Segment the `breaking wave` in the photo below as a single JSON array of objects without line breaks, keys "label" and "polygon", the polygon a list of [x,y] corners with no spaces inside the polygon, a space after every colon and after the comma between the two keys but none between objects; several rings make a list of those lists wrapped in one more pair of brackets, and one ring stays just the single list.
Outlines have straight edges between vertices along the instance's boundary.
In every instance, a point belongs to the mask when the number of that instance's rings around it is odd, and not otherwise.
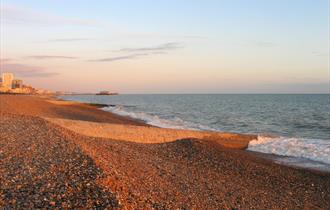
[{"label": "breaking wave", "polygon": [[309,160],[323,163],[330,164],[330,140],[313,139],[299,138],[275,137],[271,137],[259,136],[258,139],[254,140],[249,143],[248,150],[253,151],[264,153],[279,155],[283,156],[292,157],[300,159],[305,159]]},{"label": "breaking wave", "polygon": [[[271,137],[259,135],[257,139],[249,142],[248,150],[253,151],[270,154],[278,155],[283,157],[278,162],[291,164],[292,165],[298,165],[303,163],[306,165],[316,165],[319,163],[330,165],[330,140],[300,138],[278,137]],[[127,107],[117,105],[103,108],[103,110],[111,112],[119,115],[126,116],[136,119],[142,120],[151,125],[164,128],[181,129],[203,130],[218,131],[207,126],[196,123],[185,121],[178,117],[173,116],[168,119],[163,118],[156,115],[143,112],[136,112],[126,109]]]},{"label": "breaking wave", "polygon": [[117,105],[116,106],[112,106],[103,108],[103,110],[107,111],[123,116],[127,116],[131,118],[136,119],[142,120],[148,124],[159,127],[163,128],[180,129],[204,130],[211,130],[215,131],[215,129],[210,128],[210,127],[195,123],[182,120],[181,118],[174,116],[169,119],[165,119],[155,115],[143,112],[135,112],[126,110],[123,106]]}]

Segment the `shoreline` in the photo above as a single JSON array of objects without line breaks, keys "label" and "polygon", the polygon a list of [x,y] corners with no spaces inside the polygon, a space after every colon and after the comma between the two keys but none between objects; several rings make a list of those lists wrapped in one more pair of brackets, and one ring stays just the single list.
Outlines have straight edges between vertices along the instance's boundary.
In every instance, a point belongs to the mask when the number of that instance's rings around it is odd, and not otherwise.
[{"label": "shoreline", "polygon": [[[181,131],[159,128],[101,110],[94,106],[80,103],[63,101],[33,96],[0,95],[0,146],[0,170],[4,175],[0,180],[4,185],[0,186],[0,207],[66,207],[94,207],[96,199],[101,206],[124,208],[241,208],[278,209],[325,208],[330,205],[330,174],[306,169],[299,169],[277,164],[262,157],[258,154],[244,149],[244,144],[255,136],[221,133],[217,136],[198,136],[201,132],[193,133],[197,138],[192,137],[189,131]],[[58,196],[61,186],[77,195],[65,194]],[[65,174],[77,173],[81,175],[69,181]],[[71,170],[63,167],[68,160],[77,169]],[[77,155],[87,161],[89,169],[75,158]],[[31,191],[45,197],[30,197]],[[12,174],[19,178],[14,182],[10,182]],[[90,189],[94,189],[81,194],[80,190]],[[99,193],[97,199],[94,195],[95,189]],[[91,173],[95,170],[99,171],[97,176]],[[164,134],[168,138],[160,141]],[[95,177],[92,181],[87,177]],[[117,138],[123,134],[123,139]],[[56,180],[49,178],[56,176]],[[62,185],[67,182],[72,184]],[[39,177],[31,180],[34,176]],[[37,186],[42,186],[42,190]]]},{"label": "shoreline", "polygon": [[146,123],[144,120],[132,118],[128,116],[124,116],[114,113],[106,111],[105,111],[101,108],[116,106],[114,105],[105,104],[95,103],[85,103],[77,101],[70,100],[66,100],[59,98],[58,99],[58,95],[56,96],[48,97],[52,100],[49,100],[50,103],[53,103],[59,105],[75,105],[73,104],[80,105],[84,105],[89,106],[106,113],[111,113],[111,114],[119,117],[124,118],[130,121],[134,121],[140,125],[143,126],[148,126],[157,127]]},{"label": "shoreline", "polygon": [[[164,128],[148,124],[145,120],[132,118],[128,116],[124,116],[101,109],[100,108],[110,106],[106,104],[86,103],[56,98],[47,101],[59,105],[77,105],[90,106],[99,110],[105,114],[109,114],[129,120],[138,123],[138,127],[132,127],[132,125],[125,125],[117,126],[90,122],[86,122],[76,119],[73,121],[69,119],[46,119],[63,127],[67,128],[78,133],[93,137],[98,137],[113,138],[121,140],[125,140],[143,143],[161,143],[174,141],[180,139],[192,138],[203,139],[209,141],[214,141],[225,147],[240,149],[246,149],[249,141],[256,139],[257,135],[226,132],[202,131],[183,129],[178,129]],[[127,134],[127,131],[121,132],[117,135],[112,134],[117,130],[127,130],[130,129],[131,136]],[[137,132],[142,133],[142,137],[132,134]],[[155,138],[155,139],[150,142],[150,138]],[[91,130],[94,132],[87,132]],[[237,142],[233,141],[237,140]]]},{"label": "shoreline", "polygon": [[[114,126],[109,127],[100,125],[98,126],[91,126],[94,122],[78,122],[82,119],[74,119],[70,123],[70,119],[64,119],[62,120],[54,118],[53,120],[47,119],[50,122],[87,136],[94,137],[113,138],[126,141],[132,141],[142,143],[161,143],[175,141],[176,139],[195,138],[199,138],[210,141],[217,141],[217,137],[212,134],[217,133],[221,134],[247,137],[249,141],[232,145],[227,141],[223,143],[220,137],[220,145],[230,148],[240,149],[248,153],[252,154],[265,161],[269,161],[275,164],[299,170],[304,170],[324,174],[330,174],[330,170],[327,164],[316,161],[315,163],[325,164],[326,167],[320,168],[307,165],[315,161],[302,159],[303,163],[299,165],[291,164],[277,159],[294,158],[296,157],[284,156],[275,154],[265,153],[249,150],[247,149],[249,142],[258,138],[258,134],[246,134],[230,132],[210,131],[201,131],[185,129],[179,129],[165,128],[149,124],[144,120],[121,115],[108,111],[103,110],[102,108],[116,106],[114,105],[95,103],[87,103],[71,100],[62,99],[57,96],[41,95],[29,95],[29,96],[41,98],[53,104],[66,106],[89,107],[95,108],[105,115],[109,114],[125,120],[119,124],[122,124],[121,130],[126,129],[127,125],[131,126],[131,125],[135,126],[153,128],[159,128],[160,133],[163,135],[168,135],[168,133],[161,133],[167,130],[171,133],[176,130],[183,131],[184,135],[170,135],[170,140],[165,140],[162,138],[153,142],[142,140],[136,140],[136,137],[124,134],[112,135],[106,135],[110,132],[105,130],[113,131],[119,128]],[[208,134],[206,135],[198,135],[184,136],[189,131],[198,133],[200,132]],[[129,132],[145,132],[140,128]],[[99,130],[93,133],[85,132],[89,129],[94,130]],[[150,136],[155,137],[155,133]],[[105,122],[96,122],[100,124]],[[231,136],[228,140],[232,140]],[[146,136],[144,133],[144,139]],[[225,136],[226,139],[229,136]]]},{"label": "shoreline", "polygon": [[[314,171],[314,172],[330,174],[330,165],[322,162],[310,160],[308,159],[289,156],[277,155],[279,154],[264,153],[256,151],[248,150],[248,142],[246,146],[239,148],[256,155],[263,159],[272,161],[274,163],[288,167],[297,169]],[[112,107],[116,105],[108,104],[90,103],[78,102],[80,101],[67,100],[56,97],[55,99],[62,101],[79,103],[92,106],[106,112],[140,122],[145,123],[145,125],[162,129],[163,130],[184,130],[212,133],[222,133],[238,135],[245,135],[254,137],[251,140],[257,139],[259,135],[257,134],[236,133],[232,132],[220,131],[208,131],[202,130],[180,129],[174,129],[156,126],[148,123],[148,122],[142,119],[132,118],[130,116],[122,115],[109,111],[104,110],[101,108],[108,107]],[[298,162],[297,163],[287,162],[283,161],[291,158]],[[100,138],[105,136],[99,135]]]}]

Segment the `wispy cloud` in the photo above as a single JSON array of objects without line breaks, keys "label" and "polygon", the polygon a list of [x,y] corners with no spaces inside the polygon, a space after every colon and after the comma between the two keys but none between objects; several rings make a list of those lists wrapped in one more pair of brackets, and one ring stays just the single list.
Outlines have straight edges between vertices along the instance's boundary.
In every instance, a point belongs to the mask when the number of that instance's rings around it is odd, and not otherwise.
[{"label": "wispy cloud", "polygon": [[184,46],[180,43],[174,42],[169,42],[171,43],[167,43],[156,46],[150,47],[130,48],[123,48],[119,50],[114,51],[116,52],[127,53],[126,55],[123,55],[105,58],[99,59],[88,60],[88,61],[93,62],[112,62],[122,60],[129,60],[136,59],[142,57],[150,56],[155,55],[166,54],[170,51],[181,48]]},{"label": "wispy cloud", "polygon": [[77,59],[77,57],[65,56],[58,56],[42,55],[37,55],[35,56],[28,56],[25,58],[40,59],[40,60],[47,59]]},{"label": "wispy cloud", "polygon": [[1,18],[1,22],[7,23],[24,24],[28,24],[51,25],[83,25],[88,26],[97,25],[96,21],[81,19],[69,18],[53,14],[45,13],[46,12],[37,11],[20,7],[19,7],[12,5],[1,5],[0,10]]},{"label": "wispy cloud", "polygon": [[122,60],[126,60],[135,59],[141,57],[151,55],[148,53],[138,53],[140,54],[135,54],[120,56],[111,57],[107,58],[99,59],[90,60],[88,61],[95,62],[112,62]]},{"label": "wispy cloud", "polygon": [[8,58],[2,58],[1,60],[0,58],[0,63],[2,63],[12,61],[12,59]]},{"label": "wispy cloud", "polygon": [[188,39],[197,40],[204,40],[210,38],[206,36],[205,36],[190,34],[172,34],[154,33],[130,33],[128,34],[121,34],[121,37],[132,38],[137,39],[135,38],[144,39],[160,39],[158,38],[165,39],[171,39],[180,40],[184,39],[184,40]]},{"label": "wispy cloud", "polygon": [[161,51],[166,51],[178,49],[183,47],[181,43],[175,42],[171,42],[163,44],[156,46],[150,47],[132,48],[123,48],[117,51],[120,52],[144,52]]},{"label": "wispy cloud", "polygon": [[49,42],[71,42],[84,41],[88,41],[93,39],[85,38],[63,38],[61,39],[50,39]]},{"label": "wispy cloud", "polygon": [[9,63],[3,62],[5,63],[0,63],[0,66],[1,70],[5,71],[9,71],[21,77],[52,77],[58,75],[60,74],[56,72],[49,72],[45,69],[41,67],[33,66],[22,64],[13,63]]}]

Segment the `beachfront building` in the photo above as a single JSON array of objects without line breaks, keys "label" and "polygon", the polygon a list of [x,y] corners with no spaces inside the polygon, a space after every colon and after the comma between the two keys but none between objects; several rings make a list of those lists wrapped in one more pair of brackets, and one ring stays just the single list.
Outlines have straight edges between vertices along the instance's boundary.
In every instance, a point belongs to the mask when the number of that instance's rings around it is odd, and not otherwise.
[{"label": "beachfront building", "polygon": [[14,79],[14,75],[11,73],[3,73],[0,82],[2,79],[2,83],[0,83],[0,93],[11,94],[41,94],[43,95],[48,94],[52,94],[52,92],[51,91],[33,88],[33,87],[28,85],[24,85],[22,80],[18,79]]},{"label": "beachfront building", "polygon": [[3,87],[8,89],[12,89],[12,83],[14,79],[14,75],[11,73],[3,73],[2,76],[2,85]]},{"label": "beachfront building", "polygon": [[23,88],[23,81],[18,79],[14,79],[12,82],[12,88],[15,89],[19,88]]}]

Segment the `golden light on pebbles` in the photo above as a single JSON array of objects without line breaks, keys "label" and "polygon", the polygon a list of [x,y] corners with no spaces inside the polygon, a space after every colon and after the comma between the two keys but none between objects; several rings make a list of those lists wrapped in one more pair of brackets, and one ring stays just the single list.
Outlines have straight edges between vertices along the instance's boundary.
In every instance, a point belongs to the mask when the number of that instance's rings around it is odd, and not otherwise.
[{"label": "golden light on pebbles", "polygon": [[76,120],[72,120],[55,118],[44,118],[48,121],[75,132],[84,135],[92,137],[97,137],[113,139],[141,143],[149,143],[147,144],[159,143],[172,142],[181,139],[193,138],[214,141],[223,146],[230,148],[245,149],[250,141],[257,137],[253,135],[248,135],[228,133],[215,132],[199,131],[188,130],[170,129],[146,126],[140,126],[128,125],[105,123],[100,123]]}]

